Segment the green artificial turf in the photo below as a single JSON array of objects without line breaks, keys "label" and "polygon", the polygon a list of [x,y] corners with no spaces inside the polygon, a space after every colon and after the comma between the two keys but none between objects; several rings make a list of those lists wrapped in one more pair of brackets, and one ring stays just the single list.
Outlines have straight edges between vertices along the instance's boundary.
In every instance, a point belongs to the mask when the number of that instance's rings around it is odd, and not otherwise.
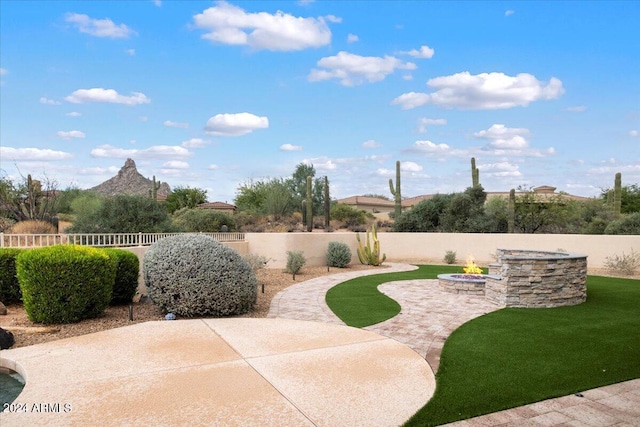
[{"label": "green artificial turf", "polygon": [[531,403],[549,398],[572,394],[593,388],[640,377],[640,281],[636,280],[589,276],[587,280],[588,298],[586,302],[577,306],[548,309],[503,309],[470,321],[452,333],[443,349],[440,366],[436,376],[437,386],[434,397],[407,422],[406,426],[421,426],[437,425]]},{"label": "green artificial turf", "polygon": [[380,284],[393,281],[419,279],[436,279],[438,274],[453,273],[462,273],[462,266],[434,266],[420,265],[418,269],[413,271],[393,273],[385,273],[355,278],[337,285],[329,290],[326,295],[326,301],[331,310],[347,325],[357,327],[363,327],[379,323],[393,317],[399,313],[401,308],[396,301],[379,292],[377,288]]}]

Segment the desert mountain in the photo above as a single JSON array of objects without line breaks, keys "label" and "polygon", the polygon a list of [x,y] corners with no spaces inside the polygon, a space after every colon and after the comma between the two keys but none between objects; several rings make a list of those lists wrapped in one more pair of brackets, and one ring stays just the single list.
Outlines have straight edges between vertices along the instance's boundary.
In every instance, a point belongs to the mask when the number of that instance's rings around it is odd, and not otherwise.
[{"label": "desert mountain", "polygon": [[[137,171],[136,164],[132,159],[128,158],[123,166],[119,171],[117,175],[102,183],[90,189],[91,190],[103,195],[112,196],[124,194],[133,195],[142,195],[149,196],[153,186],[153,180],[146,178]],[[165,199],[171,192],[169,185],[163,181],[157,191],[158,199]]]}]

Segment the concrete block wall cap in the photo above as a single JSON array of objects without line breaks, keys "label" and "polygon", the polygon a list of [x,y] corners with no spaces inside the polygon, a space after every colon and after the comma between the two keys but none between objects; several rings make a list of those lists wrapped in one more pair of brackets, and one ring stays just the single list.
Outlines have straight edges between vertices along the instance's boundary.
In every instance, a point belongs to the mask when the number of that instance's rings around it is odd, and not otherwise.
[{"label": "concrete block wall cap", "polygon": [[517,254],[506,254],[503,252],[499,255],[502,260],[540,260],[571,259],[588,258],[586,254],[562,252],[558,251],[535,250],[517,249],[498,249],[498,251],[517,252]]}]

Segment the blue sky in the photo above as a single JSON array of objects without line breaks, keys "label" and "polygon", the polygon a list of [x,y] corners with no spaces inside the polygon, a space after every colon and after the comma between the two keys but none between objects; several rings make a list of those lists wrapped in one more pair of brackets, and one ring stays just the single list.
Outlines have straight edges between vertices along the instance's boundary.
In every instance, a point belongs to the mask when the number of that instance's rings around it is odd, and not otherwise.
[{"label": "blue sky", "polygon": [[389,194],[388,179],[395,176],[395,160],[402,161],[402,196],[462,191],[471,184],[470,157],[475,156],[482,184],[488,192],[546,185],[577,195],[597,196],[603,188],[612,187],[615,173],[621,171],[624,185],[640,183],[640,1],[543,2],[293,1],[202,2],[198,1],[5,1],[0,1],[0,173],[14,179],[27,174],[57,180],[59,187],[89,188],[114,176],[130,156],[142,174],[171,184],[207,189],[209,200],[233,201],[238,185],[256,179],[290,176],[299,162],[312,162],[319,176],[328,175],[334,199],[367,193]]}]

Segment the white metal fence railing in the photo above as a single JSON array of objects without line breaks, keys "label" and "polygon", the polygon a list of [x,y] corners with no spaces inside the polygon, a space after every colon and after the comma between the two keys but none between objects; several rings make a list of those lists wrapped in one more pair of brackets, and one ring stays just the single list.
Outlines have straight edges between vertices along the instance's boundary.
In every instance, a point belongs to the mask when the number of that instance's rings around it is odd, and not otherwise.
[{"label": "white metal fence railing", "polygon": [[[8,234],[0,233],[0,247],[15,248],[25,248],[47,246],[59,244],[72,244],[103,247],[117,247],[148,246],[165,237],[185,233],[116,233],[58,234]],[[222,232],[220,233],[197,233],[213,237],[217,241],[224,242],[245,241],[244,233],[232,232]]]}]

